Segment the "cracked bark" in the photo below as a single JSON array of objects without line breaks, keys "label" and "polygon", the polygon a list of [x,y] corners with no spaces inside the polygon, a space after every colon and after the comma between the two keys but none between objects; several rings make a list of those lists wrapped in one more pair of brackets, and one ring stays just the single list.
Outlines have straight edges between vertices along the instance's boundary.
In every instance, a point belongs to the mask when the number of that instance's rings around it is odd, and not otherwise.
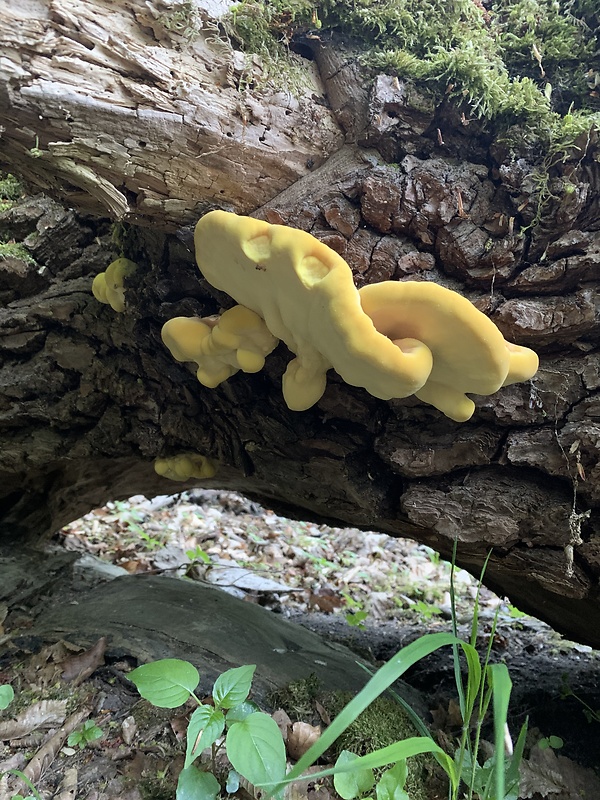
[{"label": "cracked bark", "polygon": [[[217,37],[211,15],[201,14],[202,29],[191,43],[165,29],[160,2],[54,1],[0,12],[0,39],[11,44],[0,69],[0,162],[55,199],[38,194],[0,215],[0,235],[23,241],[35,264],[9,257],[0,262],[0,428],[0,515],[3,539],[40,538],[107,499],[177,490],[178,486],[153,474],[154,458],[192,449],[219,459],[219,475],[204,485],[235,488],[289,513],[410,536],[448,555],[457,538],[459,564],[477,572],[492,547],[486,583],[579,641],[600,647],[600,522],[598,302],[596,275],[600,261],[599,147],[594,133],[582,153],[553,169],[553,197],[541,209],[529,176],[536,153],[511,154],[496,143],[493,130],[447,106],[435,107],[417,88],[385,75],[369,83],[344,42],[313,42],[315,61],[297,61],[306,74],[306,91],[297,95],[260,82],[260,59],[247,60]],[[188,367],[173,362],[160,340],[160,327],[171,316],[216,313],[232,302],[203,282],[193,261],[190,227],[207,208],[218,206],[309,230],[350,261],[357,285],[389,279],[433,280],[463,293],[494,320],[508,339],[536,348],[542,359],[536,380],[478,399],[474,419],[460,426],[412,398],[384,403],[330,375],[327,391],[317,406],[299,415],[284,407],[279,381],[290,354],[280,345],[258,376],[238,375],[214,391],[201,388]],[[126,254],[141,266],[128,282],[126,313],[116,314],[92,299],[91,278],[119,254],[111,240],[110,217],[127,221]],[[565,177],[577,190],[561,191]]]}]

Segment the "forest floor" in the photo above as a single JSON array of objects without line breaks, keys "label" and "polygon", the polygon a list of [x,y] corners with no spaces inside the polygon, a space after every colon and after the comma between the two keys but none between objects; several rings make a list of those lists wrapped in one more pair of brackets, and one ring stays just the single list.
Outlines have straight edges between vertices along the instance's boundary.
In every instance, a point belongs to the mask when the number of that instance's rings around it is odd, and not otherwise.
[{"label": "forest floor", "polygon": [[[285,519],[232,492],[194,490],[178,496],[110,503],[66,527],[55,539],[59,548],[108,563],[111,576],[148,573],[176,575],[211,584],[346,646],[376,667],[424,633],[452,630],[451,567],[426,547],[372,532],[336,528]],[[11,682],[18,690],[13,704],[0,714],[0,776],[0,800],[29,793],[8,770],[25,771],[42,798],[104,800],[145,800],[174,797],[173,780],[182,765],[186,717],[180,708],[168,713],[150,709],[136,694],[125,675],[136,663],[111,651],[102,640],[86,653],[68,641],[34,644],[23,635],[29,623],[26,610],[6,607],[0,638],[0,684]],[[520,797],[538,800],[587,800],[600,797],[600,653],[562,638],[550,628],[492,593],[465,571],[454,570],[453,580],[458,632],[468,640],[474,613],[478,608],[477,645],[484,652],[489,645],[492,660],[506,662],[513,682],[510,725],[514,734],[529,717],[529,734]],[[415,666],[405,678],[422,696],[436,740],[451,742],[457,727],[457,697],[452,656],[445,650]],[[319,703],[296,717],[312,725],[329,712]],[[327,800],[328,794],[311,790],[296,799]]]}]

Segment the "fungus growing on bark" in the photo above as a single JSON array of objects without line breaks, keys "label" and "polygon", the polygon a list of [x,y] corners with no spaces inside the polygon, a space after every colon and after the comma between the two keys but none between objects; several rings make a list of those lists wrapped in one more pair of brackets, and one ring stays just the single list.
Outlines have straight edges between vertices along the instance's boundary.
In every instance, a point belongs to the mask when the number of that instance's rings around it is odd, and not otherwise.
[{"label": "fungus growing on bark", "polygon": [[105,272],[102,272],[95,276],[92,285],[92,292],[95,298],[101,303],[108,304],[117,312],[123,312],[125,308],[125,296],[124,279],[133,273],[137,267],[135,263],[125,258],[119,258],[111,263],[107,268]]},{"label": "fungus growing on bark", "polygon": [[349,266],[338,254],[306,232],[222,211],[211,211],[200,220],[195,229],[196,260],[202,273],[214,287],[226,292],[240,304],[217,318],[176,318],[163,325],[163,340],[177,360],[198,363],[198,380],[212,389],[238,370],[257,372],[280,338],[295,355],[283,376],[283,396],[290,410],[306,410],[319,400],[325,389],[327,371],[332,368],[350,385],[359,386],[381,399],[402,398],[413,394],[457,422],[471,418],[475,405],[466,392],[487,395],[508,384],[532,378],[538,367],[538,357],[532,350],[506,342],[496,325],[463,296],[436,284],[424,282],[385,282],[356,289]]},{"label": "fungus growing on bark", "polygon": [[193,452],[179,454],[173,457],[156,459],[154,463],[154,468],[157,474],[175,481],[185,481],[191,478],[201,479],[214,477],[216,473],[216,468],[211,459],[205,456]]},{"label": "fungus growing on bark", "polygon": [[433,353],[433,367],[424,385],[415,392],[417,398],[437,408],[453,420],[460,422],[468,420],[476,408],[466,393],[490,395],[503,386],[533,377],[538,367],[538,357],[532,350],[506,342],[496,325],[469,301],[454,291],[430,282],[397,282],[387,281],[362,287],[359,292],[363,310],[372,319],[376,329],[392,340],[408,336],[423,342]]},{"label": "fungus growing on bark", "polygon": [[293,410],[305,410],[318,401],[325,390],[327,371],[333,367],[347,383],[365,388],[377,398],[407,397],[423,385],[432,368],[432,354],[423,343],[410,338],[399,339],[394,343],[378,332],[370,319],[362,310],[350,268],[340,256],[306,232],[221,211],[211,211],[200,220],[195,231],[196,257],[200,269],[208,281],[260,316],[272,334],[283,341],[296,356],[289,364],[283,378],[283,394],[288,407]]},{"label": "fungus growing on bark", "polygon": [[164,324],[161,334],[163,341],[177,361],[193,361],[198,365],[197,379],[208,388],[214,388],[239,370],[249,373],[259,372],[264,365],[265,358],[277,345],[278,341],[269,331],[263,319],[248,308],[238,305],[224,312],[220,317],[193,318],[177,317],[169,320]]}]

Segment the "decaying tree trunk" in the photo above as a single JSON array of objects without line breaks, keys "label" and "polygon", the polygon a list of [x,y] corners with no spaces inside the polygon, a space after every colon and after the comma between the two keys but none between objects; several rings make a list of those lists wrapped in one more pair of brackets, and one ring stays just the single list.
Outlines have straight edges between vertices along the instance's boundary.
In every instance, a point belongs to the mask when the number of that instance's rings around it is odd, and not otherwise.
[{"label": "decaying tree trunk", "polygon": [[[215,1],[193,16],[193,38],[170,25],[171,4],[133,0],[51,0],[0,9],[0,40],[9,46],[0,64],[0,163],[48,195],[32,197],[0,215],[0,236],[20,240],[29,259],[12,256],[0,260],[0,428],[0,514],[3,540],[41,537],[108,499],[173,491],[179,487],[153,473],[154,458],[186,451],[208,454],[219,462],[218,474],[204,485],[234,488],[286,511],[412,537],[448,555],[458,539],[458,562],[476,573],[493,547],[486,583],[574,638],[600,647],[600,518],[598,303],[596,272],[600,263],[600,148],[592,131],[574,155],[551,169],[551,191],[544,200],[531,177],[536,153],[502,149],[489,130],[449,104],[435,106],[412,85],[382,74],[369,83],[344,42],[308,37],[300,49],[315,60],[290,55],[294,79],[266,80],[260,59],[242,55],[225,39],[214,18],[229,4]],[[194,265],[190,226],[211,207],[220,207],[309,230],[350,262],[358,285],[389,279],[433,280],[463,293],[496,322],[507,339],[535,348],[542,357],[537,378],[477,400],[473,419],[460,425],[412,398],[384,403],[330,374],[324,398],[308,412],[290,412],[282,400],[280,379],[290,354],[281,344],[258,375],[239,374],[214,391],[200,387],[191,369],[173,361],[160,339],[160,328],[169,317],[214,314],[233,302],[207,285]],[[140,266],[127,283],[126,311],[120,315],[93,300],[91,278],[122,252]]]}]

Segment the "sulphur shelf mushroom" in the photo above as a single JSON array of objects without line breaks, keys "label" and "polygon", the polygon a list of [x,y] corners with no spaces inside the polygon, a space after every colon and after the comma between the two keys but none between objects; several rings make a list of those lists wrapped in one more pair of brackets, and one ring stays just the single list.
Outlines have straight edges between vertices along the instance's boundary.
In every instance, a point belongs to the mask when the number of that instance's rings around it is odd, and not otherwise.
[{"label": "sulphur shelf mushroom", "polygon": [[400,337],[410,336],[425,343],[433,354],[433,367],[425,383],[415,394],[417,398],[435,407],[457,422],[467,421],[474,413],[474,403],[465,393],[490,395],[503,386],[532,378],[538,367],[538,357],[532,350],[506,342],[496,325],[469,301],[457,293],[433,283],[425,282],[395,282],[388,281],[366,286],[359,290],[362,308],[371,319],[378,330],[394,342]]},{"label": "sulphur shelf mushroom", "polygon": [[393,343],[376,329],[369,317],[363,312],[350,268],[340,256],[306,232],[222,211],[213,211],[204,216],[197,225],[195,233],[196,257],[200,270],[212,285],[226,292],[242,305],[250,309],[263,319],[272,335],[282,340],[296,356],[289,364],[283,377],[283,394],[289,409],[301,411],[309,408],[320,399],[326,387],[326,372],[333,367],[347,383],[365,388],[378,398],[405,397],[412,394],[424,384],[432,368],[432,353],[423,343],[409,338],[400,339]]},{"label": "sulphur shelf mushroom", "polygon": [[212,388],[238,370],[257,371],[277,340],[282,339],[295,356],[287,367],[282,381],[284,398],[290,410],[303,411],[317,402],[325,391],[327,371],[333,367],[346,383],[362,387],[380,399],[402,398],[413,394],[458,422],[469,419],[475,406],[465,393],[492,394],[502,386],[531,378],[538,368],[538,357],[529,349],[506,342],[495,324],[460,295],[436,284],[424,282],[385,282],[356,289],[349,266],[338,254],[306,232],[222,211],[210,211],[195,226],[196,263],[207,280],[265,323],[263,328],[255,320],[250,327],[260,332],[260,344],[249,348],[238,335],[243,323],[224,319],[236,309],[224,313],[218,324],[204,320],[169,320],[163,330],[163,338],[176,359],[197,361],[199,381]]},{"label": "sulphur shelf mushroom", "polygon": [[111,263],[104,272],[99,273],[95,277],[92,284],[92,292],[95,298],[101,303],[108,304],[117,312],[123,312],[125,308],[125,296],[124,279],[133,273],[137,267],[136,263],[124,258],[119,258]]},{"label": "sulphur shelf mushroom", "polygon": [[211,459],[198,453],[191,452],[189,453],[182,453],[175,456],[164,458],[159,458],[155,460],[154,465],[155,472],[159,475],[175,481],[185,481],[191,478],[201,479],[206,478],[212,478],[216,473],[216,469],[215,465]]},{"label": "sulphur shelf mushroom", "polygon": [[259,372],[264,365],[265,357],[277,346],[277,340],[269,331],[263,319],[248,308],[238,305],[224,312],[220,317],[192,318],[178,317],[170,319],[164,324],[161,334],[163,341],[177,361],[194,362],[198,365],[197,379],[208,388],[214,388],[239,370],[250,373]]}]

